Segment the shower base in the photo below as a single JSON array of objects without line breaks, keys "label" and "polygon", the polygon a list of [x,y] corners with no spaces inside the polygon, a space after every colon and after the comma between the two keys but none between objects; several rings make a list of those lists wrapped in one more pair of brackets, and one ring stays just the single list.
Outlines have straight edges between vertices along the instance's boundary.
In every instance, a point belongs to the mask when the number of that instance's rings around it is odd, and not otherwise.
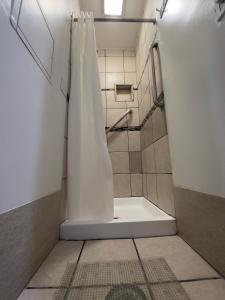
[{"label": "shower base", "polygon": [[176,223],[174,218],[168,215],[143,197],[131,197],[127,198],[114,198],[114,219],[109,222],[86,222],[66,221],[60,225],[60,238],[66,240],[77,240],[100,239],[127,238],[135,238],[159,236],[173,235],[176,234]]}]

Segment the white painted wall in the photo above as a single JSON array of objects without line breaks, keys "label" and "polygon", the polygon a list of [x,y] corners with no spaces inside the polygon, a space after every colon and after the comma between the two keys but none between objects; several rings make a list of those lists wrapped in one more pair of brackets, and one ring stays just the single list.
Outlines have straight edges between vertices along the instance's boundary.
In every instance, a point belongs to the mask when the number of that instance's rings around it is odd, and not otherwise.
[{"label": "white painted wall", "polygon": [[162,59],[164,83],[166,99],[166,106],[174,182],[176,186],[192,190],[225,197],[225,61],[224,57],[225,49],[225,23],[219,24],[215,23],[214,0],[169,0],[166,12],[163,19],[159,20],[160,44]]},{"label": "white painted wall", "polygon": [[[1,0],[0,5],[0,127],[0,213],[10,210],[60,190],[61,186],[63,153],[63,143],[66,101],[60,89],[61,76],[67,77],[68,68],[69,34],[70,15],[73,10],[79,10],[78,0],[38,0],[46,16],[55,40],[55,47],[53,69],[52,84],[49,83],[11,26],[9,20],[11,0]],[[32,18],[32,10],[30,12]]]}]

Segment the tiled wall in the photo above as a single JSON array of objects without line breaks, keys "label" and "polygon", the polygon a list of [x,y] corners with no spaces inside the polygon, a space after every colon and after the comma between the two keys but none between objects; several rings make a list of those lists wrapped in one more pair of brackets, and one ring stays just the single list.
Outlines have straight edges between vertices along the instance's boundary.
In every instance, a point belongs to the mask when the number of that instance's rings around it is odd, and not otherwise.
[{"label": "tiled wall", "polygon": [[[116,84],[133,84],[134,88],[137,88],[136,62],[135,51],[131,50],[116,49],[103,49],[98,51],[98,61],[101,85],[102,93],[102,98],[105,117],[105,123],[106,127],[110,127],[124,113],[131,108],[132,110],[132,115],[117,125],[117,128],[123,126],[135,129],[134,127],[139,125],[139,113],[137,91],[134,91],[134,99],[132,102],[128,97],[127,101],[116,101],[114,86]],[[124,131],[115,131],[108,134],[108,147],[112,163],[114,178],[114,196],[117,197],[142,196],[142,175],[140,139],[140,132],[137,130],[126,130]]]},{"label": "tiled wall", "polygon": [[[142,156],[143,178],[143,195],[170,215],[175,215],[174,206],[174,195],[172,179],[172,173],[168,142],[168,136],[166,124],[165,111],[157,108],[148,119],[141,131],[141,148]],[[143,24],[141,30],[136,53],[138,92],[139,112],[140,122],[142,122],[153,105],[152,93],[151,62],[149,58],[149,48],[152,43],[157,37],[157,27],[151,24]],[[162,90],[162,83],[160,79],[160,62],[157,55],[155,55],[155,63],[158,95]],[[155,12],[151,2],[147,1],[144,18],[155,17]]]}]

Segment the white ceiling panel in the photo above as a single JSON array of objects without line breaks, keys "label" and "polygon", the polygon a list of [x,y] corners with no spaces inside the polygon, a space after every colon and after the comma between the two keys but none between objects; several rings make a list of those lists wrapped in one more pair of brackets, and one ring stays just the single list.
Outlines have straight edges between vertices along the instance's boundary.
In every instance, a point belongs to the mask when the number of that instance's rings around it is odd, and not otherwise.
[{"label": "white ceiling panel", "polygon": [[[95,23],[96,34],[97,46],[99,48],[135,48],[137,43],[140,28],[140,24],[136,23],[104,23]],[[146,0],[124,0],[123,17],[132,18],[139,18],[143,16],[144,7]],[[104,0],[80,0],[80,4],[81,10],[86,11],[92,11],[95,17],[104,17]]]}]

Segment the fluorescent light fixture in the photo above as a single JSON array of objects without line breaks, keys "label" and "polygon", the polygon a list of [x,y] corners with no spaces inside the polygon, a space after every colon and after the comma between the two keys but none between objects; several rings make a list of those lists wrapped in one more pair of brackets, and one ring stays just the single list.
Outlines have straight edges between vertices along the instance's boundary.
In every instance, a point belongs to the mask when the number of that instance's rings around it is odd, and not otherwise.
[{"label": "fluorescent light fixture", "polygon": [[111,15],[118,16],[122,15],[123,1],[124,0],[104,0],[104,11],[105,15]]}]

